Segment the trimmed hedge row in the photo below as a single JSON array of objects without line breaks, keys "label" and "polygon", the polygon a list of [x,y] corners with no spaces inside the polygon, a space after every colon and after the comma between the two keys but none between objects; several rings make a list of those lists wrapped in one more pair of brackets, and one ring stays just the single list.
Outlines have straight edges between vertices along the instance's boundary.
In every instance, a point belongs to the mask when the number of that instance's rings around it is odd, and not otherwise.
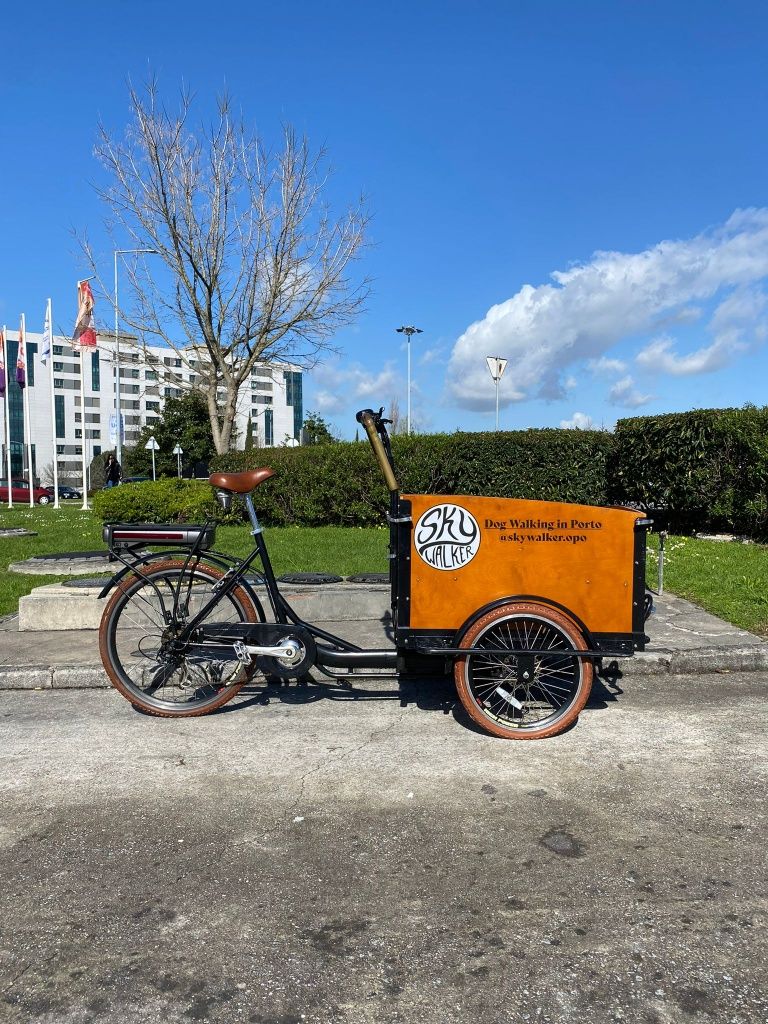
[{"label": "trimmed hedge row", "polygon": [[[413,493],[492,495],[601,504],[607,503],[606,464],[613,445],[609,434],[589,431],[531,430],[505,433],[457,433],[393,438],[393,454],[402,492]],[[256,468],[267,463],[278,475],[256,491],[253,500],[264,521],[275,525],[380,525],[387,507],[387,493],[368,441],[286,449],[256,450],[230,453],[213,459],[212,470],[236,471]]]},{"label": "trimmed hedge row", "polygon": [[[214,515],[221,520],[224,516],[216,501],[211,487],[206,482],[175,479],[130,484],[99,491],[93,495],[93,510],[105,522],[200,522],[210,515]],[[237,521],[240,516],[233,516],[231,521]]]},{"label": "trimmed hedge row", "polygon": [[635,501],[669,509],[669,526],[678,533],[704,529],[733,531],[756,537],[768,537],[768,407],[747,406],[741,409],[714,409],[619,420],[614,436],[614,450],[608,466],[613,479],[612,496],[616,501]]},{"label": "trimmed hedge row", "polygon": [[[548,429],[512,432],[440,434],[393,438],[393,454],[403,493],[492,495],[601,505],[633,502],[668,511],[663,520],[674,532],[726,529],[760,538],[768,537],[768,407],[709,410],[620,420],[614,433]],[[370,447],[366,441],[294,448],[256,449],[214,457],[211,471],[239,471],[269,465],[277,475],[255,491],[254,502],[265,523],[273,525],[332,525],[365,526],[382,524],[388,504],[386,491]],[[225,517],[206,483],[174,480],[123,486],[96,494],[93,507],[104,520],[163,521],[199,520],[209,514],[224,522],[245,518],[239,503]]]}]

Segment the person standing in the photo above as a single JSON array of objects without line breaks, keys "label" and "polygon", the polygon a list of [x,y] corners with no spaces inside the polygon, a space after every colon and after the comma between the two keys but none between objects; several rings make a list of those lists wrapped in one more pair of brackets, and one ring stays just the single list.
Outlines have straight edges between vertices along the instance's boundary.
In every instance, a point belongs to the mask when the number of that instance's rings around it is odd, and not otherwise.
[{"label": "person standing", "polygon": [[122,470],[114,455],[110,454],[107,459],[105,466],[105,488],[110,488],[120,484],[122,476]]}]

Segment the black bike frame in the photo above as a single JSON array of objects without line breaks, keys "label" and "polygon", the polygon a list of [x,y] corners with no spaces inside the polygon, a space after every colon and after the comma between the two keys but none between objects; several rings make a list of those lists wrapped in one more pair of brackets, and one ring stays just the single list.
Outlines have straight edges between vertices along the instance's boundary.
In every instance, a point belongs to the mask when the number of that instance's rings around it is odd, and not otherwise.
[{"label": "black bike frame", "polygon": [[[336,667],[392,667],[396,664],[397,652],[391,649],[365,650],[300,618],[280,592],[260,523],[250,494],[246,494],[245,502],[252,528],[251,532],[254,539],[254,549],[244,561],[230,567],[220,581],[214,585],[214,594],[184,627],[175,638],[175,643],[184,643],[225,596],[238,586],[245,582],[244,577],[255,561],[259,558],[261,565],[261,573],[276,622],[286,626],[292,623],[306,629],[315,637],[334,645],[330,649],[318,644],[317,651],[318,663]],[[178,592],[174,600],[174,617],[178,606]],[[178,584],[180,589],[183,573]]]}]

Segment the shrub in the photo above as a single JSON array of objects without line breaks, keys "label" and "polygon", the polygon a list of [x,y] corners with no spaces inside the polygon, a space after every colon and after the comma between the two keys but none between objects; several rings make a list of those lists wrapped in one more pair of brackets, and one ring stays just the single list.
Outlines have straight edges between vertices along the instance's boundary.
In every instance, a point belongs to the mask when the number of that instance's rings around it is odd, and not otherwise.
[{"label": "shrub", "polygon": [[214,516],[220,521],[235,518],[231,515],[225,516],[215,499],[212,488],[207,483],[175,479],[123,485],[98,492],[94,495],[93,506],[95,513],[105,522],[201,522],[208,516]]},{"label": "shrub", "polygon": [[[590,431],[534,430],[517,432],[436,434],[393,438],[393,455],[403,493],[494,495],[602,504],[607,501],[606,464],[612,443],[611,434]],[[265,522],[274,525],[381,525],[388,506],[386,489],[368,442],[346,442],[323,446],[233,452],[214,458],[212,468],[219,471],[239,471],[267,464],[278,474],[254,493],[254,504]]]},{"label": "shrub", "polygon": [[742,409],[714,409],[620,420],[616,428],[616,442],[610,465],[613,500],[639,502],[668,509],[669,529],[682,533],[706,529],[724,529],[761,536],[768,532],[766,505],[768,501],[768,409],[749,406]]}]

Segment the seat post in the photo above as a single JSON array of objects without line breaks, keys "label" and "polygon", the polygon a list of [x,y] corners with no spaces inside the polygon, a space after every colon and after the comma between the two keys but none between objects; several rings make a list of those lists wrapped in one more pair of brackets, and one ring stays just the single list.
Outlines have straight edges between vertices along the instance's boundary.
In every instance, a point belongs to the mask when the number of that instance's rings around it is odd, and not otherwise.
[{"label": "seat post", "polygon": [[263,532],[254,507],[252,499],[252,493],[245,494],[245,502],[252,528],[251,534],[255,537]]}]

